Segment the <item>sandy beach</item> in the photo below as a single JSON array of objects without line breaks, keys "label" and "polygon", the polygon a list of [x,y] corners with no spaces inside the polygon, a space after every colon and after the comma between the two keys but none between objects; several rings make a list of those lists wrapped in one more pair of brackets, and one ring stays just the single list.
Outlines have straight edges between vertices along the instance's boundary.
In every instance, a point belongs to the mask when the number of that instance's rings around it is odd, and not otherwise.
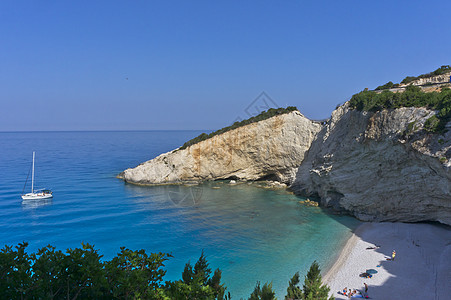
[{"label": "sandy beach", "polygon": [[[451,227],[431,224],[381,223],[365,223],[356,229],[353,235],[348,241],[336,262],[328,272],[324,275],[323,280],[331,287],[331,294],[337,299],[350,299],[337,293],[345,288],[364,291],[364,282],[368,285],[368,294],[371,299],[451,299]],[[363,278],[358,275],[364,272],[368,269],[373,269],[378,272],[371,278]],[[391,256],[393,250],[397,251],[395,261],[387,260]],[[374,249],[366,249],[376,245],[381,247]]]}]

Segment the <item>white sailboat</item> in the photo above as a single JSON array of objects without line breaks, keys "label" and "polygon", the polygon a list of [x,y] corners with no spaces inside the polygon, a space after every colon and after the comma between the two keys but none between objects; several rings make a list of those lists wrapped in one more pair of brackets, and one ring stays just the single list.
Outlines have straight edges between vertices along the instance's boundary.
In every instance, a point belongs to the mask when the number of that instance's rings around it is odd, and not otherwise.
[{"label": "white sailboat", "polygon": [[32,176],[31,193],[23,194],[21,196],[23,200],[32,200],[49,199],[53,197],[52,192],[51,190],[47,189],[42,189],[34,191],[34,174],[35,156],[35,152],[33,152],[32,172]]}]

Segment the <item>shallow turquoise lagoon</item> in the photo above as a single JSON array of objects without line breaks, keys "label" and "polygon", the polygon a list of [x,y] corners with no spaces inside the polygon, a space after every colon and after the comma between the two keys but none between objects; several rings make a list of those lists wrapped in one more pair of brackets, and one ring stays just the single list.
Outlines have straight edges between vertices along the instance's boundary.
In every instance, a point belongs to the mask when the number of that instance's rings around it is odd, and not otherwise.
[{"label": "shallow turquoise lagoon", "polygon": [[[324,270],[330,267],[338,252],[359,222],[350,217],[330,215],[319,208],[305,206],[298,203],[302,199],[282,190],[268,190],[253,184],[230,185],[226,182],[212,182],[197,186],[176,186],[144,187],[127,184],[115,178],[119,172],[177,147],[202,132],[196,131],[144,131],[140,132],[40,132],[0,133],[0,245],[14,245],[23,241],[30,242],[29,250],[33,251],[50,243],[60,249],[80,246],[82,241],[94,244],[107,259],[115,255],[123,245],[131,249],[144,249],[149,252],[170,252],[174,256],[167,264],[166,280],[179,279],[186,261],[195,262],[203,249],[212,269],[219,268],[223,271],[223,280],[234,299],[249,297],[257,281],[272,282],[279,298],[283,297],[290,278],[296,271],[300,271],[302,279],[313,260],[317,260]],[[54,199],[47,202],[22,202],[20,195],[30,167],[32,151],[36,151],[36,185],[53,189]]]}]

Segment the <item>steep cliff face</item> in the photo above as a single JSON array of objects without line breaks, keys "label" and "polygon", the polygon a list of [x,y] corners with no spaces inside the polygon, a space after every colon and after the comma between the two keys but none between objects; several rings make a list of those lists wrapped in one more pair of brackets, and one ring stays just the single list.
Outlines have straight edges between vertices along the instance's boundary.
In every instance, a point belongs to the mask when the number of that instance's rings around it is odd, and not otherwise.
[{"label": "steep cliff face", "polygon": [[290,184],[294,179],[297,168],[301,163],[315,136],[321,129],[321,125],[306,119],[298,110],[287,114],[279,115],[220,134],[182,150],[175,150],[161,155],[134,168],[126,170],[118,176],[128,182],[140,184],[158,184],[190,182],[231,178],[238,179],[255,180],[267,178]]},{"label": "steep cliff face", "polygon": [[291,187],[297,194],[320,197],[322,205],[349,212],[361,220],[374,221],[395,221],[414,222],[432,220],[451,225],[451,174],[450,170],[451,144],[451,130],[443,135],[426,133],[423,129],[424,122],[435,112],[422,108],[402,108],[394,110],[385,110],[375,113],[369,113],[352,110],[346,104],[334,111],[329,122],[317,136],[298,170],[295,181]]},{"label": "steep cliff face", "polygon": [[289,184],[294,193],[306,196],[318,196],[322,205],[347,212],[362,220],[371,221],[402,221],[407,222],[438,221],[451,226],[451,123],[447,124],[448,132],[441,134],[432,134],[423,129],[426,122],[435,112],[424,108],[403,108],[373,112],[362,112],[350,109],[347,103],[333,111],[331,118],[326,125],[321,125],[306,118],[298,111],[276,116],[220,134],[181,150],[175,150],[161,155],[134,168],[128,169],[118,176],[126,181],[137,184],[162,184],[195,182],[229,178],[250,180],[269,179]]}]

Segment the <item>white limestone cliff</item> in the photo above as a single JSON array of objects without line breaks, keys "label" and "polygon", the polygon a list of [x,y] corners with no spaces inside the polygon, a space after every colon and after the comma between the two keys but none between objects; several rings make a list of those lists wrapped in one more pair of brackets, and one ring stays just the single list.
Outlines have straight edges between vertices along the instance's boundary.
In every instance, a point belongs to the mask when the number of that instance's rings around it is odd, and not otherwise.
[{"label": "white limestone cliff", "polygon": [[318,135],[300,167],[295,180],[291,187],[296,194],[312,196],[319,196],[322,205],[345,211],[364,221],[401,221],[405,222],[436,221],[451,225],[451,173],[450,169],[451,143],[451,130],[442,135],[428,133],[423,130],[424,122],[435,113],[424,108],[401,108],[394,110],[385,110],[375,113],[350,110],[347,103],[333,112],[331,119]]},{"label": "white limestone cliff", "polygon": [[227,179],[228,178],[249,180],[268,179],[276,180],[285,183],[291,183],[294,179],[297,168],[301,163],[315,136],[321,129],[321,125],[306,118],[298,110],[288,113],[274,116],[268,119],[246,125],[205,140],[181,150],[175,150],[161,155],[134,168],[127,169],[118,176],[128,182],[139,184],[162,184],[196,182],[207,180]]},{"label": "white limestone cliff", "polygon": [[175,150],[161,155],[134,168],[126,170],[117,177],[134,184],[164,184],[198,182],[206,180],[229,179],[257,180],[264,179],[275,180],[288,184],[294,193],[305,196],[318,196],[321,205],[351,214],[364,221],[401,221],[406,222],[437,221],[451,226],[451,123],[447,125],[448,132],[441,134],[429,133],[423,128],[425,121],[436,112],[423,108],[403,108],[373,112],[352,111],[346,103],[333,112],[330,120],[324,125],[307,119],[298,111],[276,116],[220,134],[181,150]]}]

